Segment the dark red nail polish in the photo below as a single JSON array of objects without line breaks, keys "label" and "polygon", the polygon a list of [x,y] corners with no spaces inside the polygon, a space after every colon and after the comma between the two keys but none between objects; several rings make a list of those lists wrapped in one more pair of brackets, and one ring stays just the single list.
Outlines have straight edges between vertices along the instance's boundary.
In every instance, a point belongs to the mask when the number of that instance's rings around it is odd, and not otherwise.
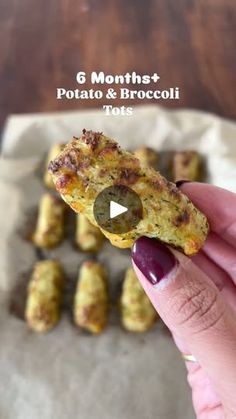
[{"label": "dark red nail polish", "polygon": [[134,263],[147,279],[151,283],[154,285],[160,282],[178,263],[174,256],[171,252],[165,245],[161,244],[158,240],[145,237],[142,237],[137,240],[133,246],[132,251],[132,258]]},{"label": "dark red nail polish", "polygon": [[175,182],[175,183],[178,188],[185,183],[189,183],[191,181],[187,180],[179,180]]}]

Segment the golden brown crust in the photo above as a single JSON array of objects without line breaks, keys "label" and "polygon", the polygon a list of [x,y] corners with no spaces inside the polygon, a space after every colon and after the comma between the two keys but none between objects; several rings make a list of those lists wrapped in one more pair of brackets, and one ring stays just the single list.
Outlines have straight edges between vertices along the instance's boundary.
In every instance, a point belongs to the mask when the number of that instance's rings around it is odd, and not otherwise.
[{"label": "golden brown crust", "polygon": [[101,333],[107,324],[108,312],[108,305],[109,301],[108,296],[108,286],[106,274],[103,266],[99,263],[91,261],[85,261],[82,265],[80,269],[74,305],[74,316],[75,324],[80,327],[87,330],[92,333],[96,334]]},{"label": "golden brown crust", "polygon": [[84,130],[81,137],[73,139],[50,165],[50,170],[57,189],[61,194],[64,200],[77,212],[83,213],[93,224],[97,225],[93,212],[93,205],[97,195],[106,187],[119,184],[126,185],[132,188],[140,197],[143,205],[143,218],[136,227],[130,232],[118,235],[103,231],[104,235],[116,246],[123,248],[131,247],[135,240],[141,236],[155,237],[164,242],[180,249],[188,255],[196,254],[205,241],[208,231],[208,223],[206,218],[176,186],[168,181],[152,168],[142,166],[140,162],[133,154],[121,149],[115,141],[99,133]]},{"label": "golden brown crust", "polygon": [[60,314],[60,308],[62,300],[62,292],[64,285],[64,276],[62,268],[59,262],[55,260],[45,260],[36,263],[28,288],[28,294],[25,315],[27,323],[31,329],[37,332],[47,332],[55,326],[59,320]]},{"label": "golden brown crust", "polygon": [[46,161],[46,164],[44,176],[44,182],[45,186],[51,189],[55,189],[55,186],[51,175],[48,170],[48,166],[51,160],[55,159],[63,149],[65,145],[66,144],[54,144],[49,151]]},{"label": "golden brown crust", "polygon": [[125,278],[123,283],[121,299],[120,298],[121,318],[123,327],[129,331],[134,332],[144,332],[150,329],[156,321],[158,316],[156,311],[152,305],[141,285],[132,267],[131,267],[126,270]]}]

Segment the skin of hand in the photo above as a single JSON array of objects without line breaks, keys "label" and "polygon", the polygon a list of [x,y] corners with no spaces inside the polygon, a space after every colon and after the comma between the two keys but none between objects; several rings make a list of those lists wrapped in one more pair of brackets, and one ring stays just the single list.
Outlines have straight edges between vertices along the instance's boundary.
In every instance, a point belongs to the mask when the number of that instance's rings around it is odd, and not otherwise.
[{"label": "skin of hand", "polygon": [[200,183],[183,183],[180,188],[208,218],[210,225],[210,233],[201,251],[191,259],[175,250],[170,249],[156,240],[143,237],[137,240],[132,249],[133,266],[142,285],[157,311],[172,333],[175,342],[182,353],[191,354],[196,358],[197,362],[186,362],[188,374],[188,381],[191,387],[193,403],[197,418],[208,419],[236,418],[236,194],[214,186]]}]

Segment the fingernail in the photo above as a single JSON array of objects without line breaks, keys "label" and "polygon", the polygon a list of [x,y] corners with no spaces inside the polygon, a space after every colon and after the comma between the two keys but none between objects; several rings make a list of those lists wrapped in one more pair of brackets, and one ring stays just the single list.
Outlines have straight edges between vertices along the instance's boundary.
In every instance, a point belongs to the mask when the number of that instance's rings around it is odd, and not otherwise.
[{"label": "fingernail", "polygon": [[189,183],[191,181],[189,180],[179,180],[175,182],[175,183],[178,188],[185,183]]},{"label": "fingernail", "polygon": [[156,285],[160,283],[178,264],[178,262],[174,256],[168,248],[155,239],[151,239],[146,237],[140,237],[135,243],[132,249],[132,258],[134,263],[137,267],[142,273],[145,277],[152,285]]}]

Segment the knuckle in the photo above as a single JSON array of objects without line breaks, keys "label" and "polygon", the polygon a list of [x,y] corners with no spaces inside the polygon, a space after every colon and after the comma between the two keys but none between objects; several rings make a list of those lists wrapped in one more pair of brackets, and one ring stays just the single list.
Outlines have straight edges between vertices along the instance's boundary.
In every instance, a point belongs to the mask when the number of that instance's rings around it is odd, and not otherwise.
[{"label": "knuckle", "polygon": [[219,294],[216,288],[198,288],[195,286],[191,286],[179,292],[172,298],[172,313],[176,326],[191,329],[194,334],[205,330],[217,325],[223,314],[223,308],[219,302]]}]

